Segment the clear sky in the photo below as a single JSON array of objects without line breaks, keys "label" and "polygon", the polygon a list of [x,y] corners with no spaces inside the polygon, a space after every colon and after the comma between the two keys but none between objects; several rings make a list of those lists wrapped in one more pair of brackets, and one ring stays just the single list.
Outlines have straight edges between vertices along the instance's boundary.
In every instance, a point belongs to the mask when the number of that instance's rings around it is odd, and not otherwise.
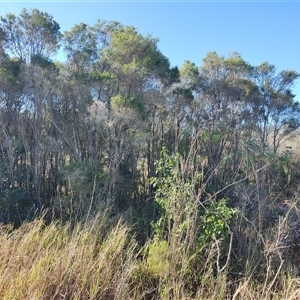
[{"label": "clear sky", "polygon": [[[123,24],[137,27],[140,33],[145,34],[149,33],[160,39],[158,46],[162,53],[169,58],[171,65],[180,67],[184,61],[188,59],[200,66],[203,59],[210,50],[226,56],[233,51],[239,52],[245,60],[254,65],[267,61],[277,66],[278,70],[291,69],[300,72],[300,2],[258,1],[239,2],[235,1],[181,1],[151,1],[146,2],[138,1],[65,1],[31,2],[13,1],[5,2],[0,0],[0,15],[4,16],[8,12],[19,14],[22,8],[35,8],[50,13],[60,25],[62,32],[81,22],[92,25],[99,19],[111,21],[118,21]],[[296,99],[300,100],[300,79],[293,90],[297,95]]]}]

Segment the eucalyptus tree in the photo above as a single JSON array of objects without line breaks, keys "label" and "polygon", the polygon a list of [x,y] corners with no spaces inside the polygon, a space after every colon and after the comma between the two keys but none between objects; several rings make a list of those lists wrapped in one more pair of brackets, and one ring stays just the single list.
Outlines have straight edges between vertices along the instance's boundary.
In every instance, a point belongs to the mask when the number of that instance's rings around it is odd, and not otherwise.
[{"label": "eucalyptus tree", "polygon": [[177,153],[181,150],[185,149],[186,151],[190,148],[184,145],[183,149],[179,149],[180,144],[181,140],[185,137],[191,137],[188,126],[187,121],[192,111],[192,107],[194,103],[195,90],[199,74],[199,71],[195,64],[190,62],[191,61],[186,60],[182,66],[179,71],[179,79],[172,84],[169,89],[168,94],[168,101],[169,105],[168,109],[170,110],[172,118],[171,125],[170,138],[171,136],[173,146],[171,152]]},{"label": "eucalyptus tree", "polygon": [[24,176],[26,176],[26,163],[18,124],[21,115],[23,86],[22,73],[22,68],[20,60],[16,59],[11,59],[0,47],[0,134],[0,208],[1,212],[0,216],[0,220],[5,221],[13,221],[12,210],[17,202],[21,207],[24,203],[24,200],[28,198],[24,189]]},{"label": "eucalyptus tree", "polygon": [[253,85],[249,77],[251,66],[243,60],[239,54],[233,53],[227,58],[218,55],[216,52],[208,53],[203,60],[203,64],[199,71],[200,71],[197,88],[197,94],[193,113],[191,119],[192,124],[197,127],[202,126],[202,132],[199,136],[200,141],[199,146],[203,156],[207,159],[206,174],[209,188],[217,189],[224,185],[224,180],[227,181],[234,170],[238,163],[236,160],[234,164],[234,169],[228,170],[229,165],[225,163],[222,176],[215,176],[217,172],[221,172],[220,164],[225,156],[229,157],[237,154],[241,144],[241,134],[245,135],[249,126],[247,100],[252,94]]},{"label": "eucalyptus tree", "polygon": [[257,89],[257,95],[255,99],[252,103],[252,108],[253,114],[257,116],[257,126],[261,149],[264,150],[269,145],[271,146],[273,151],[276,152],[284,138],[294,131],[299,128],[300,124],[299,117],[299,103],[294,99],[295,95],[291,92],[296,80],[299,78],[299,73],[293,70],[284,70],[280,72],[276,72],[276,67],[266,62],[265,62],[253,69],[252,77]]},{"label": "eucalyptus tree", "polygon": [[4,37],[4,49],[13,56],[20,58],[25,63],[30,64],[31,60],[34,55],[38,55],[47,58],[57,52],[60,35],[60,27],[50,14],[34,9],[31,10],[23,9],[19,16],[9,13],[5,17],[1,17],[1,22],[0,29]]},{"label": "eucalyptus tree", "polygon": [[101,54],[102,60],[109,65],[109,72],[113,74],[117,77],[117,84],[115,92],[117,94],[123,94],[127,96],[137,95],[141,93],[145,90],[147,84],[152,83],[157,76],[164,76],[169,68],[169,60],[158,50],[157,45],[158,39],[154,39],[149,34],[145,37],[137,32],[136,28],[126,26],[128,27],[121,28],[113,32],[109,46],[105,48]]},{"label": "eucalyptus tree", "polygon": [[16,123],[13,117],[20,112],[22,105],[22,94],[23,90],[22,67],[20,59],[11,58],[0,49],[0,98],[0,103],[2,112],[6,111],[5,112],[6,116],[6,122],[2,122],[2,124],[7,123],[7,130],[10,131],[11,126],[15,127]]},{"label": "eucalyptus tree", "polygon": [[29,10],[23,9],[19,16],[9,13],[5,17],[1,17],[0,29],[2,40],[2,44],[6,54],[19,60],[22,64],[22,81],[24,86],[22,98],[22,107],[25,118],[19,120],[19,130],[23,140],[23,144],[26,149],[26,158],[27,162],[30,167],[27,174],[28,182],[33,182],[30,186],[29,194],[33,197],[37,208],[41,208],[43,204],[41,196],[41,183],[42,171],[41,158],[43,154],[41,150],[41,145],[42,133],[45,131],[43,123],[43,114],[46,101],[44,86],[41,82],[45,69],[52,66],[50,58],[59,49],[60,33],[58,23],[54,21],[53,17],[47,13],[42,12],[36,9]]},{"label": "eucalyptus tree", "polygon": [[101,51],[110,44],[111,36],[113,32],[122,27],[121,23],[115,22],[109,22],[101,20],[98,20],[96,24],[92,26],[90,26],[84,23],[80,23],[73,26],[70,30],[63,33],[62,40],[63,47],[66,58],[66,67],[73,73],[80,77],[89,75],[89,78],[85,77],[85,79],[95,79],[96,75],[100,76],[101,72],[105,70],[105,67],[99,57],[99,52]]},{"label": "eucalyptus tree", "polygon": [[97,143],[93,137],[98,135],[94,127],[87,122],[88,108],[92,105],[95,100],[107,102],[111,94],[110,92],[112,84],[110,77],[107,71],[108,66],[105,65],[100,58],[99,52],[109,45],[111,38],[112,32],[121,26],[118,22],[108,22],[99,20],[94,26],[89,26],[83,23],[75,25],[68,31],[64,32],[62,40],[66,60],[60,74],[62,82],[61,89],[62,96],[61,101],[66,109],[64,111],[64,116],[61,121],[67,123],[72,121],[73,127],[58,125],[62,130],[62,127],[71,131],[65,132],[65,136],[74,137],[68,140],[68,145],[71,146],[75,160],[87,161],[92,157],[98,156],[97,151],[103,152],[101,149],[105,146],[105,142]]},{"label": "eucalyptus tree", "polygon": [[[169,60],[158,50],[157,45],[158,40],[151,37],[150,35],[144,36],[138,33],[134,27],[124,27],[112,32],[110,43],[100,54],[100,59],[108,67],[107,71],[112,85],[111,96],[108,100],[108,105],[110,122],[112,125],[109,135],[108,160],[109,158],[109,174],[110,182],[114,183],[109,188],[109,195],[116,194],[115,188],[115,181],[122,180],[127,181],[128,190],[121,193],[129,198],[130,193],[137,194],[137,187],[131,183],[137,182],[137,165],[139,158],[143,153],[147,144],[147,120],[151,113],[152,105],[150,100],[149,104],[147,101],[150,90],[155,90],[161,78],[166,78],[169,71]],[[130,185],[134,190],[130,189]]]}]

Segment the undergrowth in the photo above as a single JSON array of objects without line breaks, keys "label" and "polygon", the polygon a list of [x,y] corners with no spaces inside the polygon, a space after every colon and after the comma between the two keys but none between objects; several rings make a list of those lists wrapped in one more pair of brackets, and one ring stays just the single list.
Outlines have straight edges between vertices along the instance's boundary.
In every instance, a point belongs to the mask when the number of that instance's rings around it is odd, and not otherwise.
[{"label": "undergrowth", "polygon": [[[170,249],[171,245],[166,242],[156,240],[148,241],[145,246],[139,247],[128,225],[120,217],[107,229],[105,215],[99,215],[89,222],[72,228],[68,224],[52,223],[46,227],[41,219],[25,224],[18,229],[11,232],[8,227],[2,227],[0,239],[0,299],[8,300],[17,299],[39,300],[44,299],[148,299],[278,299],[299,299],[299,278],[286,274],[280,274],[275,288],[263,294],[263,284],[258,284],[251,275],[244,274],[238,281],[233,281],[229,270],[218,273],[215,267],[217,246],[213,242],[198,257],[190,257],[191,265],[179,249]],[[176,254],[177,265],[186,270],[178,269],[170,264],[174,258]],[[202,266],[202,271],[198,270],[200,274],[194,274],[197,264]]]}]

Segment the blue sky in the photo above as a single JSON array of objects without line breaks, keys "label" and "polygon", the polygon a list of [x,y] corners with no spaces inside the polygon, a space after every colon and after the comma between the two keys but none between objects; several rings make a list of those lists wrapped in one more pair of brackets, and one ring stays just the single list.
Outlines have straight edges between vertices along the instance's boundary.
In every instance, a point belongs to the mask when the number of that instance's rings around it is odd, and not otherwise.
[{"label": "blue sky", "polygon": [[[123,24],[137,27],[142,34],[149,34],[160,39],[158,46],[162,53],[169,58],[171,64],[181,66],[184,61],[188,59],[197,65],[201,65],[203,59],[209,51],[215,51],[219,54],[226,56],[233,51],[239,52],[245,60],[254,65],[267,61],[277,66],[279,72],[284,69],[293,69],[300,72],[300,2],[253,1],[249,2],[198,1],[184,2],[167,1],[163,2],[153,1],[149,2],[135,1],[129,2],[125,1],[111,2],[106,1],[82,2],[69,1],[65,2],[52,1],[46,2],[6,2],[0,1],[0,15],[4,16],[8,12],[19,14],[22,8],[35,8],[50,13],[60,25],[62,31],[69,30],[72,26],[81,22],[92,25],[99,19],[111,21],[118,21]],[[300,99],[300,79],[293,90],[297,95],[296,99]]]}]

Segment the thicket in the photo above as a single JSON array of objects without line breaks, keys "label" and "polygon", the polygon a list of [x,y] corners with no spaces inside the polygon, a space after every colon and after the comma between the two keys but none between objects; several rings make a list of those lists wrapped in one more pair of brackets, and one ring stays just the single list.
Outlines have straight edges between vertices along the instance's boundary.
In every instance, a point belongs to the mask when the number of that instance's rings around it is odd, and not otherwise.
[{"label": "thicket", "polygon": [[[187,60],[181,67],[171,67],[168,60],[158,49],[157,40],[150,36],[143,36],[134,28],[114,22],[99,21],[93,27],[80,23],[63,34],[51,15],[34,9],[22,11],[19,16],[9,14],[0,19],[0,221],[3,225],[1,237],[0,297],[6,299],[297,299],[299,287],[300,224],[299,219],[299,154],[297,150],[300,110],[291,88],[300,75],[294,70],[277,71],[275,66],[266,62],[254,67],[235,52],[224,58],[213,52],[207,54],[200,67]],[[53,60],[60,47],[65,56],[65,61]]]}]

